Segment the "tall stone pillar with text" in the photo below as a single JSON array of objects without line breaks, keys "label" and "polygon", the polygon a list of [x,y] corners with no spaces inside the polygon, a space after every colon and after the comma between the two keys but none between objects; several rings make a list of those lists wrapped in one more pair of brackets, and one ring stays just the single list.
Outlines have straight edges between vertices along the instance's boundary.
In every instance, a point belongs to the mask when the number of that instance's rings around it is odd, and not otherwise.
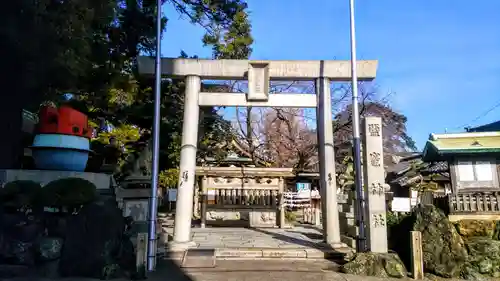
[{"label": "tall stone pillar with text", "polygon": [[371,252],[382,253],[386,253],[388,248],[386,218],[386,204],[385,195],[386,189],[383,156],[382,119],[379,117],[366,117],[363,126],[364,131],[363,138],[363,152],[364,156],[363,160],[366,209],[366,223],[367,241],[368,248]]}]

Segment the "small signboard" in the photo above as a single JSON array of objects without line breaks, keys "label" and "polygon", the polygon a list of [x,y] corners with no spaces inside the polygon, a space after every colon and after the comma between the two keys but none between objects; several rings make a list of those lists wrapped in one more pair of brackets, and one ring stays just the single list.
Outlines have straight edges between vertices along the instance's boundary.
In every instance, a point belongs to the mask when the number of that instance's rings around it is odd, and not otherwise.
[{"label": "small signboard", "polygon": [[177,194],[177,189],[168,189],[168,201],[171,202],[176,202]]},{"label": "small signboard", "polygon": [[406,197],[394,197],[392,201],[392,205],[391,210],[395,212],[410,212],[411,210],[410,198]]},{"label": "small signboard", "polygon": [[307,192],[311,190],[311,183],[298,183],[296,184],[297,192]]},{"label": "small signboard", "polygon": [[125,200],[124,203],[124,216],[131,216],[136,222],[141,221],[147,221],[149,212],[149,199],[139,199],[135,200]]}]

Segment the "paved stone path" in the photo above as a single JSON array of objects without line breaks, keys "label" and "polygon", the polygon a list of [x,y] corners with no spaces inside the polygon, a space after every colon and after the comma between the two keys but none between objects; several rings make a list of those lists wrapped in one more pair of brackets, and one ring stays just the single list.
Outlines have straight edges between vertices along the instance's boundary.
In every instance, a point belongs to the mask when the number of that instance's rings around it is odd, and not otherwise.
[{"label": "paved stone path", "polygon": [[[322,233],[317,227],[310,225],[300,225],[289,229],[271,228],[214,227],[200,228],[192,228],[192,240],[197,245],[193,248],[204,249],[216,249],[215,254],[217,259],[241,259],[278,258],[301,259],[321,259],[326,257],[331,258],[337,257],[343,253],[350,252],[348,248],[344,249],[334,250],[322,242]],[[164,245],[172,240],[173,226],[173,220],[165,218],[160,219],[164,234],[161,238],[161,243]],[[171,258],[179,258],[179,254],[172,254],[167,255]]]},{"label": "paved stone path", "polygon": [[[198,248],[235,248],[239,247],[250,248],[316,248],[321,248],[322,236],[319,230],[313,227],[300,226],[290,229],[268,228],[204,228],[206,229],[196,228],[192,228],[192,240],[196,243]],[[164,229],[171,239],[173,228]]]},{"label": "paved stone path", "polygon": [[[279,281],[283,280],[292,281],[371,281],[394,280],[412,280],[410,279],[398,279],[380,278],[342,274],[334,271],[334,264],[327,261],[281,261],[277,260],[269,261],[264,261],[218,261],[216,268],[190,269],[180,269],[174,262],[166,261],[158,264],[158,270],[148,276],[148,281],[162,281],[166,280],[173,281]],[[2,281],[54,281],[58,280],[63,281],[97,281],[96,279],[82,278],[49,279],[45,278],[14,278],[12,279],[5,279]],[[128,279],[113,279],[116,281],[125,281]],[[447,281],[454,281],[457,279],[444,279]]]}]

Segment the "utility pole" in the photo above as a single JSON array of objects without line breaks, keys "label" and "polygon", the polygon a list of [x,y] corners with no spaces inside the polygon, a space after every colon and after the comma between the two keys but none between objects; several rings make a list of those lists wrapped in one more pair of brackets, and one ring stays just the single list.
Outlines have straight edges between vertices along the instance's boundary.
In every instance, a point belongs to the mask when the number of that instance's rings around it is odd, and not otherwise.
[{"label": "utility pole", "polygon": [[351,65],[352,87],[352,116],[353,138],[353,155],[355,174],[356,203],[357,205],[357,215],[356,219],[358,224],[358,233],[356,248],[357,246],[357,252],[365,252],[366,250],[365,217],[365,208],[364,191],[362,178],[361,159],[360,121],[359,110],[357,71],[356,44],[355,31],[354,0],[349,0],[350,18],[350,33],[351,55]]},{"label": "utility pole", "polygon": [[161,27],[162,19],[161,12],[162,2],[161,0],[157,0],[156,50],[155,71],[155,85],[153,127],[153,144],[152,167],[151,192],[150,199],[148,242],[147,253],[147,269],[150,273],[155,270],[156,260],[156,233],[157,211],[158,202],[157,201],[158,180],[159,172],[159,149],[160,127],[160,122],[161,118],[160,113],[161,89],[161,39],[162,25]]}]

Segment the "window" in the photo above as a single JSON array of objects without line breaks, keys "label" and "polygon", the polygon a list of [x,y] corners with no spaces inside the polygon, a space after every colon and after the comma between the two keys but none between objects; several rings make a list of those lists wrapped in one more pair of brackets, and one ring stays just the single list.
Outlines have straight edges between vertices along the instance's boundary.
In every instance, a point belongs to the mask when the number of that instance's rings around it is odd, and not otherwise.
[{"label": "window", "polygon": [[475,187],[479,188],[484,187],[497,187],[498,183],[497,178],[496,168],[496,164],[494,161],[490,161],[466,160],[458,160],[456,163],[456,177],[458,186],[466,188],[469,187]]}]

